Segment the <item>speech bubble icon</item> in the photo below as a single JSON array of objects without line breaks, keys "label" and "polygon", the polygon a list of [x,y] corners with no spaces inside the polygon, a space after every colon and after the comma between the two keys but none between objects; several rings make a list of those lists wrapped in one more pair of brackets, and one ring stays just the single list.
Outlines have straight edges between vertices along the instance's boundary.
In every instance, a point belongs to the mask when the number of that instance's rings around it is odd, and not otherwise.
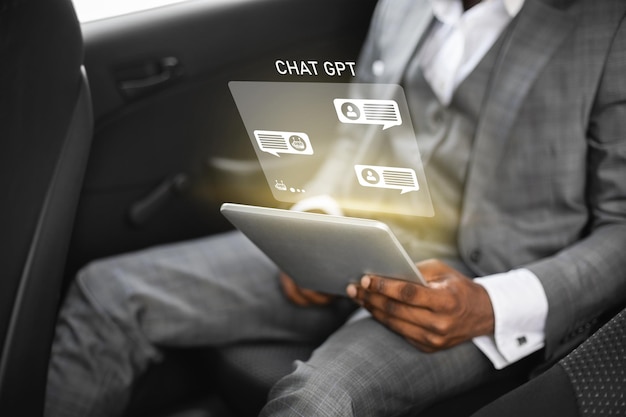
[{"label": "speech bubble icon", "polygon": [[300,132],[272,131],[262,130],[255,130],[254,135],[261,151],[269,153],[279,158],[281,153],[288,154],[313,155],[314,153],[309,137],[306,133]]},{"label": "speech bubble icon", "polygon": [[419,186],[416,174],[414,170],[409,168],[403,168],[366,165],[355,165],[354,167],[359,184],[365,187],[369,187],[389,189],[400,189],[402,194],[413,191],[419,191]]},{"label": "speech bubble icon", "polygon": [[402,120],[397,102],[393,100],[355,99],[342,99],[338,98],[333,100],[336,112],[340,122],[351,124],[369,124],[382,125],[384,130],[402,124]]}]

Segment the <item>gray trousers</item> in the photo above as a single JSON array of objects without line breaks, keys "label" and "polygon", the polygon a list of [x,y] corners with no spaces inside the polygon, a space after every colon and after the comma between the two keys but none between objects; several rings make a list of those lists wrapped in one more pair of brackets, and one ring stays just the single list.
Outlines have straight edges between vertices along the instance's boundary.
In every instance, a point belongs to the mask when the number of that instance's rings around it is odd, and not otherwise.
[{"label": "gray trousers", "polygon": [[436,354],[424,354],[368,316],[346,321],[354,308],[348,300],[342,300],[330,306],[306,308],[293,305],[282,294],[275,266],[238,232],[232,232],[195,241],[162,247],[94,262],[79,273],[62,307],[56,331],[49,371],[45,417],[74,416],[118,416],[124,411],[134,382],[151,363],[161,359],[160,347],[213,346],[255,340],[307,341],[321,344],[309,361],[297,364],[294,372],[281,380],[273,389],[262,415],[307,416],[392,416],[413,413],[436,401],[497,377],[498,373],[471,342]]}]

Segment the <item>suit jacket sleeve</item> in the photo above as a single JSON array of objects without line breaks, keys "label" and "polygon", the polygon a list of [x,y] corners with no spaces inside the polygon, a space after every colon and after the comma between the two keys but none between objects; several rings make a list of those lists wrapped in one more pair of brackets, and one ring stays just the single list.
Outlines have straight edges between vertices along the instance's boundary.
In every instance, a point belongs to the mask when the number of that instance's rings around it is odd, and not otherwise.
[{"label": "suit jacket sleeve", "polygon": [[563,355],[586,338],[597,327],[598,317],[604,312],[624,303],[626,290],[626,178],[626,28],[623,21],[614,35],[599,83],[595,101],[587,124],[586,189],[589,216],[586,236],[554,255],[530,264],[528,268],[540,278],[550,301],[550,306],[546,328],[546,342],[548,358],[556,358]]}]

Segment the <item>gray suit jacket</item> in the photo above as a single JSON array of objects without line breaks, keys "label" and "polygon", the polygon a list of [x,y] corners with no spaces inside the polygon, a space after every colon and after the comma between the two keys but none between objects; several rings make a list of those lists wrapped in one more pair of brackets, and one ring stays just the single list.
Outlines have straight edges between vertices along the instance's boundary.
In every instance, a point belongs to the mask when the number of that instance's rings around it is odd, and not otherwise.
[{"label": "gray suit jacket", "polygon": [[[623,22],[626,11],[626,1],[620,0],[526,0],[500,52],[479,122],[466,184],[458,244],[463,258],[478,276],[521,267],[530,268],[543,283],[549,302],[546,348],[547,359],[557,358],[588,337],[599,314],[626,301],[626,26]],[[410,59],[432,19],[430,0],[380,0],[359,64],[359,77],[366,82],[399,83]],[[371,66],[376,61],[384,62],[384,72],[375,76]]]}]

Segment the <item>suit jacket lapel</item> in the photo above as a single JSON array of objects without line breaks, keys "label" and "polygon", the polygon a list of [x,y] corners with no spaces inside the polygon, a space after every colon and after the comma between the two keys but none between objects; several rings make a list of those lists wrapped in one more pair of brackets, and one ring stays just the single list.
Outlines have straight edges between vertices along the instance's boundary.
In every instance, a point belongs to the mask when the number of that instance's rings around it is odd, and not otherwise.
[{"label": "suit jacket lapel", "polygon": [[525,5],[517,17],[504,43],[494,68],[494,73],[488,90],[484,108],[477,127],[473,153],[474,157],[470,165],[467,178],[465,206],[462,223],[466,222],[476,204],[481,198],[479,191],[494,178],[494,170],[499,162],[508,137],[519,110],[533,82],[562,42],[573,28],[576,20],[568,11],[556,8],[541,1],[527,0]]}]

